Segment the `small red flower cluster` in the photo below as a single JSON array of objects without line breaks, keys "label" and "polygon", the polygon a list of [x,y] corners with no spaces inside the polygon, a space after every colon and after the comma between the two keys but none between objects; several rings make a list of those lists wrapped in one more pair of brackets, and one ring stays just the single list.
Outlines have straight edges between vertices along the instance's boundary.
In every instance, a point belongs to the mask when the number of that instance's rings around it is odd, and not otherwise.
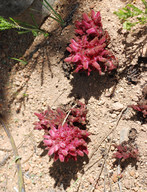
[{"label": "small red flower cluster", "polygon": [[133,109],[142,113],[144,118],[147,118],[147,105],[141,105],[137,104],[139,105],[131,105],[131,106]]},{"label": "small red flower cluster", "polygon": [[110,71],[117,68],[117,62],[115,56],[109,50],[105,49],[108,45],[110,41],[110,38],[108,32],[103,30],[101,20],[100,12],[95,13],[92,9],[91,13],[91,17],[90,19],[86,13],[83,14],[83,18],[81,22],[77,20],[75,24],[76,28],[76,35],[75,39],[71,39],[71,43],[67,49],[70,53],[69,57],[65,58],[65,62],[69,62],[74,64],[76,69],[75,68],[75,72],[82,71],[87,71],[88,75],[90,75],[90,72],[95,70],[99,72],[100,76],[103,70],[103,72]]},{"label": "small red flower cluster", "polygon": [[[54,158],[55,162],[58,158],[61,162],[66,162],[71,158],[75,160],[77,160],[77,156],[84,156],[84,153],[88,155],[87,145],[86,140],[88,138],[89,134],[86,130],[81,130],[80,128],[86,124],[86,117],[87,111],[85,105],[80,102],[78,102],[77,107],[70,109],[70,113],[66,120],[67,115],[66,112],[59,108],[55,111],[54,109],[54,111],[49,108],[44,112],[39,114],[35,112],[35,115],[39,118],[39,122],[35,122],[35,129],[39,130],[44,129],[45,133],[44,138],[44,146],[45,144],[47,150],[49,151],[48,154],[50,156],[54,154]],[[66,119],[64,124],[63,125],[64,119]]]},{"label": "small red flower cluster", "polygon": [[121,159],[119,160],[123,161],[130,158],[137,159],[138,159],[139,151],[138,153],[138,149],[139,148],[135,147],[129,143],[125,142],[124,142],[119,145],[115,145],[116,149],[117,147],[117,152],[113,154],[113,157],[117,159]]},{"label": "small red flower cluster", "polygon": [[34,123],[35,127],[33,128],[39,130],[45,129],[43,130],[47,131],[51,128],[54,127],[58,128],[59,125],[61,125],[66,116],[66,112],[62,110],[59,108],[55,109],[57,110],[52,110],[49,106],[48,108],[49,109],[41,113],[36,113],[34,114],[38,117],[39,121]]}]

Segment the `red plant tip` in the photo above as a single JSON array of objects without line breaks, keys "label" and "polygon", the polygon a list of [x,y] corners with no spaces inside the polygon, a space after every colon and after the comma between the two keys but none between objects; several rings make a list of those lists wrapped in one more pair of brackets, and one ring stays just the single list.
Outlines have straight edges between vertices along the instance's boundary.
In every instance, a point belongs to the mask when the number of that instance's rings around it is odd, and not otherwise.
[{"label": "red plant tip", "polygon": [[121,159],[119,160],[123,161],[130,158],[137,159],[138,161],[139,151],[138,153],[138,148],[133,146],[133,145],[130,144],[126,142],[123,142],[123,143],[119,145],[115,145],[116,149],[117,147],[117,152],[113,154],[113,157],[117,159]]},{"label": "red plant tip", "polygon": [[57,110],[53,110],[48,107],[48,110],[45,111],[41,113],[36,113],[34,114],[38,117],[39,121],[34,123],[35,126],[34,129],[42,130],[40,129],[48,130],[52,127],[58,127],[59,124],[62,124],[63,121],[66,116],[66,113],[63,109],[62,111],[59,107]]},{"label": "red plant tip", "polygon": [[[34,123],[35,126],[34,129],[41,130],[43,130],[42,129],[46,131],[53,127],[59,128],[57,127],[62,124],[67,114],[66,113],[63,109],[58,108],[57,110],[53,110],[48,107],[48,110],[45,111],[41,113],[36,113],[34,114],[38,117],[39,121]],[[87,111],[86,107],[82,102],[78,102],[76,106],[69,111],[71,111],[66,121],[66,122],[72,126],[77,126],[81,125],[82,126],[86,125],[86,117]]]},{"label": "red plant tip", "polygon": [[92,9],[91,13],[91,17],[90,19],[86,13],[83,14],[83,18],[81,22],[76,20],[75,24],[76,30],[75,29],[76,35],[75,39],[71,39],[70,41],[71,43],[67,49],[70,53],[69,57],[65,58],[64,62],[69,62],[75,66],[75,71],[73,72],[86,71],[89,76],[91,71],[98,71],[101,76],[102,71],[103,72],[110,71],[117,68],[117,62],[115,57],[110,51],[106,50],[106,46],[110,43],[110,38],[108,32],[103,30],[101,20],[100,12],[95,13]]},{"label": "red plant tip", "polygon": [[143,105],[137,104],[139,105],[131,105],[129,106],[133,108],[133,109],[142,113],[144,118],[147,118],[147,105]]},{"label": "red plant tip", "polygon": [[[34,123],[36,129],[40,130],[43,129],[45,133],[44,138],[44,145],[48,148],[45,148],[49,151],[48,154],[50,156],[54,154],[54,158],[55,162],[58,158],[61,162],[66,162],[71,158],[75,160],[77,160],[77,156],[84,156],[84,153],[88,154],[86,139],[88,138],[89,134],[86,130],[82,130],[86,128],[86,118],[87,110],[85,104],[81,103],[82,102],[77,102],[76,106],[72,108],[67,112],[59,108],[56,110],[49,109],[41,113],[36,113],[34,114],[38,117],[39,121]],[[66,122],[63,124],[64,120]],[[67,113],[69,113],[68,115],[67,117]]]},{"label": "red plant tip", "polygon": [[74,127],[70,127],[66,122],[63,126],[61,125],[60,124],[57,130],[54,126],[50,131],[49,129],[48,135],[44,135],[44,144],[49,152],[48,153],[49,156],[54,155],[54,160],[55,162],[58,158],[61,162],[66,162],[71,158],[75,160],[77,160],[77,156],[84,156],[84,152],[87,156],[88,155],[87,144],[85,140],[89,135],[89,133],[85,130],[79,130],[81,129]]}]

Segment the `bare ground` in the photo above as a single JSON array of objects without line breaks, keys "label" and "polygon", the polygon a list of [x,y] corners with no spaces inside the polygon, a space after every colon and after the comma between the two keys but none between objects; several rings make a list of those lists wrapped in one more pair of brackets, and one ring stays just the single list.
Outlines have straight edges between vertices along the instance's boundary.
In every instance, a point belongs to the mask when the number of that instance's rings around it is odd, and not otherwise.
[{"label": "bare ground", "polygon": [[[126,4],[126,2],[118,0],[101,0],[95,1],[85,0],[74,1],[68,0],[57,7],[63,18],[68,18],[70,22],[63,30],[57,23],[47,19],[43,25],[46,30],[53,33],[50,37],[46,38],[40,36],[34,39],[31,35],[26,35],[20,36],[13,30],[1,32],[0,35],[0,91],[0,111],[8,126],[15,140],[21,160],[25,183],[26,191],[41,192],[57,192],[61,191],[74,192],[80,191],[83,192],[119,191],[130,192],[147,192],[147,179],[147,142],[146,138],[147,132],[147,128],[137,116],[133,110],[128,109],[123,113],[119,122],[118,119],[123,109],[129,105],[136,103],[141,95],[142,88],[147,82],[147,75],[145,71],[145,62],[138,66],[138,56],[146,57],[146,30],[145,26],[137,26],[134,31],[128,32],[124,31],[118,19],[113,13]],[[33,130],[33,124],[37,119],[33,112],[46,109],[48,105],[53,108],[73,102],[76,98],[87,104],[88,112],[88,128],[91,140],[88,145],[89,152],[89,157],[79,158],[77,162],[71,161],[67,163],[54,162],[48,156],[42,144],[42,138],[43,132],[39,131]],[[118,80],[112,75],[99,76],[96,72],[88,76],[82,73],[80,74],[73,74],[68,71],[68,68],[63,61],[67,53],[65,51],[70,39],[74,36],[74,21],[81,18],[83,12],[89,13],[92,8],[96,11],[101,12],[103,26],[109,33],[111,37],[111,43],[109,47],[118,59],[119,63],[117,74]],[[0,132],[0,191],[12,192],[17,190],[17,176],[14,158],[11,152],[11,146],[8,138],[3,129],[1,127]],[[119,189],[118,180],[118,164],[114,164],[115,159],[111,158],[115,148],[112,145],[108,153],[110,142],[119,144],[120,138],[124,130],[125,133],[134,128],[137,130],[136,143],[139,149],[140,155],[138,162],[127,162],[120,170],[122,174],[120,181],[123,190]],[[24,66],[10,59],[12,57],[21,57],[26,58],[28,64]],[[129,76],[128,69],[131,65],[137,65],[138,77],[133,75]],[[132,78],[133,83],[128,83],[128,76]],[[103,140],[112,129],[115,131]],[[141,6],[141,2],[136,0],[136,5]],[[112,97],[109,96],[112,92],[115,87]],[[97,151],[91,156],[96,147]],[[68,14],[72,17],[71,22]]]}]

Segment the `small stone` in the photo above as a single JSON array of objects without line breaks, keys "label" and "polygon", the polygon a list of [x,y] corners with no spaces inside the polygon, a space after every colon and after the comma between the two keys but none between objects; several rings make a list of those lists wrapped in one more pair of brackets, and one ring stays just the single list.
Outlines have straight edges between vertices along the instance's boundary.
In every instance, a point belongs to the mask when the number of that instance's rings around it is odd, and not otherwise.
[{"label": "small stone", "polygon": [[120,143],[124,142],[122,141],[127,141],[128,139],[128,135],[130,127],[125,126],[125,127],[122,128],[120,132]]},{"label": "small stone", "polygon": [[125,90],[121,87],[115,92],[119,93],[123,93],[124,91]]},{"label": "small stone", "polygon": [[115,149],[115,147],[113,146],[111,146],[111,151],[114,151]]},{"label": "small stone", "polygon": [[117,115],[115,114],[111,114],[111,116],[113,119],[116,118]]},{"label": "small stone", "polygon": [[147,57],[147,46],[145,45],[143,48],[141,57],[142,56],[143,57]]},{"label": "small stone", "polygon": [[102,100],[98,102],[99,107],[100,106],[104,104],[106,102]]},{"label": "small stone", "polygon": [[5,177],[3,176],[0,177],[0,182],[3,182],[5,179]]},{"label": "small stone", "polygon": [[117,102],[112,105],[112,109],[115,111],[121,111],[123,108],[124,107],[123,104],[122,104],[118,102]]},{"label": "small stone", "polygon": [[138,189],[140,188],[136,187],[132,189],[135,191],[133,192],[138,192],[140,190]]},{"label": "small stone", "polygon": [[138,178],[139,177],[139,173],[137,172],[136,171],[135,178]]},{"label": "small stone", "polygon": [[4,151],[0,151],[0,161],[4,161],[3,160],[5,153]]},{"label": "small stone", "polygon": [[31,184],[31,180],[29,179],[25,179],[25,183],[27,184]]},{"label": "small stone", "polygon": [[89,179],[88,180],[91,185],[92,183],[93,185],[94,181],[93,177],[89,177]]},{"label": "small stone", "polygon": [[135,173],[135,172],[136,171],[132,170],[128,173],[130,173],[130,176],[134,177]]},{"label": "small stone", "polygon": [[29,169],[29,164],[25,164],[24,169],[26,171],[30,170]]},{"label": "small stone", "polygon": [[95,3],[91,3],[90,5],[90,9],[93,9],[95,7]]},{"label": "small stone", "polygon": [[132,101],[138,102],[136,101],[138,101],[138,97],[136,96],[135,95],[132,99]]},{"label": "small stone", "polygon": [[126,189],[130,189],[131,187],[131,181],[130,180],[126,180],[124,184]]},{"label": "small stone", "polygon": [[112,178],[113,182],[116,183],[118,181],[118,177],[117,173],[113,173]]}]

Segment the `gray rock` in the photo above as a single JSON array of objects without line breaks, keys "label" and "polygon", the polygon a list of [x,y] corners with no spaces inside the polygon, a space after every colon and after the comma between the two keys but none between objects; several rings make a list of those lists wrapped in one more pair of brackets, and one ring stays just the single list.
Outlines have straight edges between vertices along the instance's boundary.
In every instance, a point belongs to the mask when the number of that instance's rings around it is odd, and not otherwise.
[{"label": "gray rock", "polygon": [[125,127],[121,129],[120,134],[120,143],[121,143],[128,140],[128,135],[130,128],[126,126]]},{"label": "gray rock", "polygon": [[112,105],[112,109],[115,111],[121,111],[123,108],[124,107],[123,104],[122,104],[118,102],[117,102]]},{"label": "gray rock", "polygon": [[125,180],[125,183],[124,184],[126,189],[130,189],[131,187],[131,181],[129,180]]},{"label": "gray rock", "polygon": [[[41,0],[11,0],[3,1],[5,0],[0,0],[0,16],[2,16],[6,18],[12,17],[13,18],[30,24],[34,24],[31,15],[34,17],[37,24],[40,25],[44,18],[48,16],[51,13],[45,8],[46,7],[42,5]],[[57,0],[47,0],[47,1],[52,7],[54,4]],[[43,3],[44,0],[42,0]]]}]

